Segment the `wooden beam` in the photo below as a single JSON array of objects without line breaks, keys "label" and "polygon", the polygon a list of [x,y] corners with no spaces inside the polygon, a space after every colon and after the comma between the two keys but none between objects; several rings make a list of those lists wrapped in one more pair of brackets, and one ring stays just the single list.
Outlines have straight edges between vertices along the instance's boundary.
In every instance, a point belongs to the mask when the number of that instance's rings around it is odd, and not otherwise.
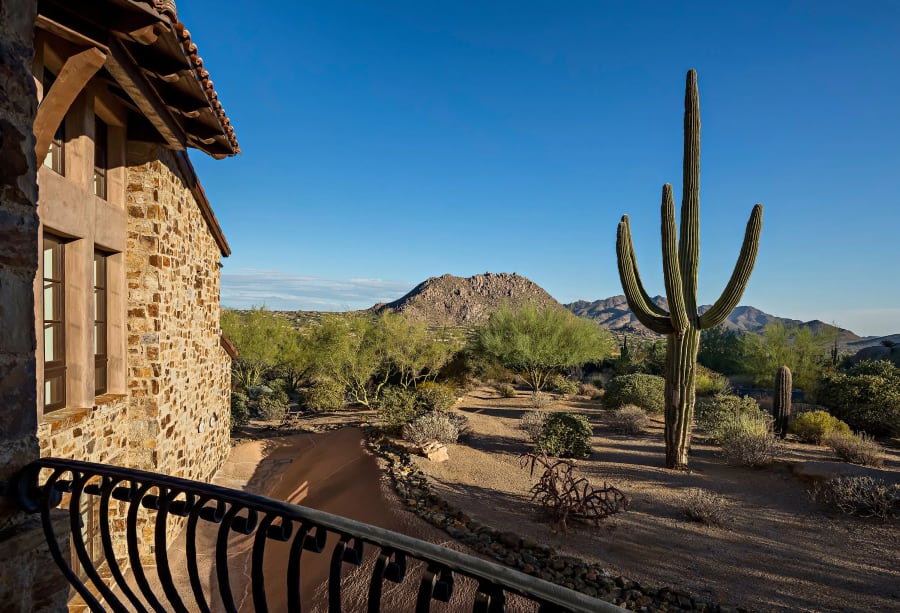
[{"label": "wooden beam", "polygon": [[94,47],[99,49],[108,55],[109,51],[107,46],[99,41],[93,39],[68,27],[50,19],[44,15],[38,14],[35,23],[36,27],[77,45],[81,47]]},{"label": "wooden beam", "polygon": [[168,110],[159,95],[147,82],[123,45],[118,41],[110,45],[111,54],[107,63],[107,70],[115,79],[133,101],[143,115],[151,122],[170,148],[182,150],[185,146],[185,137],[183,129]]},{"label": "wooden beam", "polygon": [[84,89],[88,82],[104,64],[108,56],[97,48],[90,48],[68,58],[51,88],[45,95],[38,109],[34,127],[36,140],[35,151],[38,160],[43,160],[49,149],[53,136],[78,94]]}]

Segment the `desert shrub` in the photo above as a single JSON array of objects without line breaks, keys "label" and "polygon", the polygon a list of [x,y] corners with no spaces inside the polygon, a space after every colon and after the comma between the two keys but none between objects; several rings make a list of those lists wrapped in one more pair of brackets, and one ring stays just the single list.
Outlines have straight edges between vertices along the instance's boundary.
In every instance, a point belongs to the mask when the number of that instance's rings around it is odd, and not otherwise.
[{"label": "desert shrub", "polygon": [[616,408],[628,404],[633,404],[645,409],[648,413],[659,414],[664,411],[664,397],[665,381],[663,377],[646,374],[637,373],[615,377],[608,383],[604,397],[604,403],[607,408]]},{"label": "desert shrub", "polygon": [[323,378],[315,381],[307,390],[304,395],[304,404],[311,409],[323,411],[335,411],[344,407],[346,403],[346,388],[340,383],[332,379]]},{"label": "desert shrub", "polygon": [[393,386],[384,388],[377,404],[377,412],[383,428],[390,431],[398,431],[405,425],[425,412],[418,406],[415,391],[400,387]]},{"label": "desert shrub", "polygon": [[867,466],[881,466],[883,463],[882,448],[872,437],[863,433],[856,434],[833,431],[825,435],[822,439],[822,444],[831,448],[839,458],[847,462]]},{"label": "desert shrub", "polygon": [[772,421],[771,417],[761,412],[746,412],[735,415],[726,422],[718,433],[721,442],[723,455],[729,463],[753,467],[765,465],[772,462],[782,446],[772,429]]},{"label": "desert shrub", "polygon": [[290,386],[284,378],[277,378],[271,379],[266,382],[266,386],[273,390],[274,394],[275,393],[283,392],[287,398],[291,390]]},{"label": "desert shrub", "polygon": [[283,419],[288,410],[288,403],[277,394],[266,394],[259,397],[256,402],[256,409],[261,419],[269,421],[279,421]]},{"label": "desert shrub", "polygon": [[813,498],[831,506],[844,514],[855,515],[863,517],[877,517],[883,520],[893,519],[900,517],[900,484],[887,485],[883,480],[867,476],[847,476],[829,480],[813,489]]},{"label": "desert shrub", "polygon": [[825,436],[833,432],[849,434],[851,430],[846,423],[824,411],[818,410],[799,414],[790,422],[789,432],[796,435],[801,441],[819,444]]},{"label": "desert shrub", "polygon": [[416,396],[416,402],[419,408],[424,411],[448,411],[456,403],[456,396],[455,389],[451,386],[447,384],[434,382],[423,382],[417,386],[415,390]]},{"label": "desert shrub", "polygon": [[731,388],[727,378],[723,375],[697,363],[695,386],[695,392],[697,396],[712,396],[718,394],[726,394],[730,392]]},{"label": "desert shrub", "polygon": [[426,413],[404,425],[402,429],[402,435],[404,439],[418,445],[430,440],[435,440],[442,443],[456,443],[460,434],[459,426],[451,417],[449,413],[438,411]]},{"label": "desert shrub", "polygon": [[522,467],[530,466],[532,476],[537,466],[543,467],[543,471],[538,482],[531,489],[532,501],[537,501],[557,524],[561,532],[566,532],[569,518],[573,518],[594,523],[598,526],[602,519],[628,509],[631,499],[623,494],[619,489],[605,484],[603,488],[595,488],[584,477],[576,476],[573,463],[563,460],[552,460],[545,455],[525,454],[522,458]]},{"label": "desert shrub", "polygon": [[587,458],[591,452],[590,438],[593,430],[585,416],[562,412],[548,415],[538,438],[537,447],[543,452],[551,456],[567,458]]},{"label": "desert shrub", "polygon": [[638,406],[634,405],[625,405],[614,410],[610,418],[610,424],[614,430],[627,434],[637,434],[641,432],[646,428],[648,421],[648,416],[645,410]]},{"label": "desert shrub", "polygon": [[694,488],[687,493],[682,501],[682,512],[691,520],[709,525],[722,525],[726,519],[727,509],[727,501],[723,496],[701,488]]},{"label": "desert shrub", "polygon": [[560,374],[556,374],[549,380],[549,386],[551,390],[564,395],[573,395],[578,393],[579,389],[579,384]]},{"label": "desert shrub", "polygon": [[552,403],[552,398],[547,394],[543,392],[537,391],[532,393],[531,398],[531,404],[533,408],[540,409],[546,408],[548,406]]},{"label": "desert shrub", "polygon": [[245,394],[237,392],[232,392],[231,397],[231,429],[234,430],[249,423],[250,413],[248,404],[250,399]]},{"label": "desert shrub", "polygon": [[825,378],[817,392],[817,402],[827,406],[832,414],[841,419],[854,429],[862,430],[871,434],[900,435],[900,369],[888,360],[860,362],[843,373],[836,373]]},{"label": "desert shrub", "polygon": [[519,428],[525,431],[532,442],[536,444],[538,442],[545,423],[549,414],[547,412],[538,410],[528,412],[523,415],[519,423]]},{"label": "desert shrub", "polygon": [[496,388],[501,397],[506,398],[512,398],[516,397],[516,392],[515,388],[511,385],[507,384],[499,384]]},{"label": "desert shrub", "polygon": [[583,396],[589,397],[592,401],[603,397],[604,393],[602,389],[590,383],[582,383],[579,385],[579,389],[578,393]]},{"label": "desert shrub", "polygon": [[746,413],[755,414],[760,412],[759,404],[752,398],[723,393],[706,398],[698,399],[695,408],[695,413],[697,428],[706,433],[716,442],[720,442],[720,436],[723,428],[733,420],[734,416]]}]

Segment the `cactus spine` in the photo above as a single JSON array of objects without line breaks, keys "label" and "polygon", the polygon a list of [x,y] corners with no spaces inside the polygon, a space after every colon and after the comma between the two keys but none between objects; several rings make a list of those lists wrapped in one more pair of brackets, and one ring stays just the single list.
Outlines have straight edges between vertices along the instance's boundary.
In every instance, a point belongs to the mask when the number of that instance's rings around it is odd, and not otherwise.
[{"label": "cactus spine", "polygon": [[787,433],[791,411],[792,379],[792,374],[789,366],[782,366],[776,371],[773,404],[773,412],[775,420],[775,429],[783,438]]},{"label": "cactus spine", "polygon": [[676,236],[676,223],[671,184],[665,184],[662,189],[661,226],[665,289],[670,310],[666,311],[655,304],[644,288],[639,274],[627,215],[623,216],[617,231],[617,255],[620,277],[629,306],[639,321],[652,330],[667,336],[665,408],[666,467],[681,469],[687,468],[695,395],[695,370],[701,330],[719,325],[737,305],[750,277],[758,250],[762,219],[762,206],[758,203],[753,208],[735,268],[723,292],[708,311],[700,315],[697,306],[697,293],[699,254],[699,186],[700,130],[699,97],[696,72],[692,68],[686,76],[684,127],[683,190],[680,223],[680,236]]}]

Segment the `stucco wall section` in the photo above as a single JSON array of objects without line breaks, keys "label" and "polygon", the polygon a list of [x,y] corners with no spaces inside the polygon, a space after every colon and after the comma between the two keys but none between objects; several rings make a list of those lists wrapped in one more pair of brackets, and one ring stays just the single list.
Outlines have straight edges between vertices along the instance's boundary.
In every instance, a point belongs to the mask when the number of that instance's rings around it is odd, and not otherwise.
[{"label": "stucco wall section", "polygon": [[184,478],[208,481],[228,454],[230,430],[230,359],[219,344],[219,262],[221,254],[180,171],[173,152],[153,145],[129,143],[127,154],[128,173],[126,191],[128,222],[126,257],[127,300],[127,355],[131,426],[129,441],[129,464]]}]

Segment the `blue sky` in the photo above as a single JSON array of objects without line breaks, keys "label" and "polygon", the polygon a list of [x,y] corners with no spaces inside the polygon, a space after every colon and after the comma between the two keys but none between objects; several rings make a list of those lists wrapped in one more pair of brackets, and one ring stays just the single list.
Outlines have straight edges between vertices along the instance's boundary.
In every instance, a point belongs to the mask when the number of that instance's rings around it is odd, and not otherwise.
[{"label": "blue sky", "polygon": [[540,284],[562,303],[621,294],[615,259],[615,231],[621,214],[630,214],[639,263],[648,291],[662,294],[658,204],[662,183],[671,182],[680,196],[684,75],[691,66],[699,71],[702,116],[700,301],[713,302],[728,280],[753,203],[765,205],[760,255],[743,302],[780,316],[831,321],[862,334],[900,333],[900,194],[896,183],[900,161],[900,2],[368,2],[320,1],[223,2],[180,1],[179,14],[198,46],[245,153],[222,162],[191,154],[234,253],[224,263],[221,300],[226,307],[266,303],[270,308],[342,310],[394,299],[430,275],[517,272]]}]

